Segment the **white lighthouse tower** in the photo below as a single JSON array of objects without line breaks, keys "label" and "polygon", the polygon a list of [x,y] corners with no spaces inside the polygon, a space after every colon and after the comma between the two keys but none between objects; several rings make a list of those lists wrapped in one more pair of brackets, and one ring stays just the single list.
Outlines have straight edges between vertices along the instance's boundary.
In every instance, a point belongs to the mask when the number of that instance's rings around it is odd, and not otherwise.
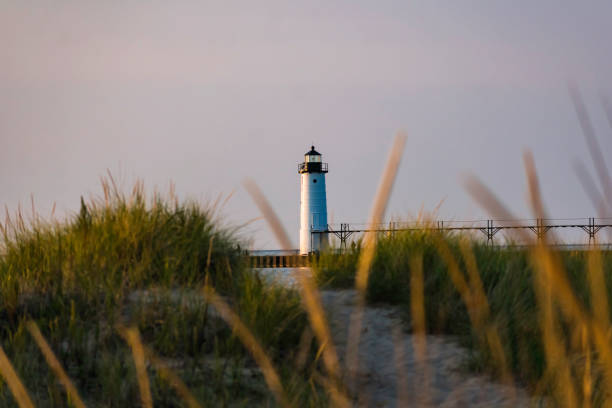
[{"label": "white lighthouse tower", "polygon": [[327,163],[322,163],[321,156],[312,146],[310,151],[306,153],[304,162],[299,164],[298,169],[301,179],[300,220],[300,254],[303,255],[318,251],[326,247],[328,243],[328,237],[326,232],[318,232],[328,230],[327,217],[325,175],[328,171]]}]

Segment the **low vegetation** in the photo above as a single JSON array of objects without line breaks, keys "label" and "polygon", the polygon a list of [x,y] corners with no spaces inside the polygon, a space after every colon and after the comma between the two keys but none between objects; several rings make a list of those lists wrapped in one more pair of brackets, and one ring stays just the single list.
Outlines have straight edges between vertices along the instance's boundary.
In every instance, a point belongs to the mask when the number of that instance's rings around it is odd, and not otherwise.
[{"label": "low vegetation", "polygon": [[[533,394],[545,396],[556,405],[601,405],[610,399],[607,371],[612,368],[609,353],[611,347],[608,317],[611,309],[607,300],[612,298],[612,256],[611,252],[555,250],[539,244],[531,248],[493,247],[464,235],[442,234],[425,226],[422,230],[401,232],[377,237],[366,293],[368,302],[381,302],[400,305],[411,331],[453,335],[472,351],[469,363],[471,369],[487,372],[506,382],[526,386]],[[353,287],[361,248],[359,243],[342,254],[331,251],[322,255],[313,270],[320,286],[339,288]]]},{"label": "low vegetation", "polygon": [[[298,294],[293,290],[269,284],[247,269],[239,238],[232,229],[222,227],[212,208],[204,208],[194,203],[180,203],[172,197],[155,196],[148,200],[139,184],[128,197],[118,190],[110,179],[104,183],[104,197],[81,203],[81,211],[65,222],[47,221],[36,218],[25,220],[21,213],[2,224],[2,242],[0,246],[0,344],[35,406],[62,407],[82,401],[88,406],[123,407],[136,405],[143,395],[135,359],[137,355],[126,335],[135,329],[148,352],[147,367],[152,399],[158,406],[183,406],[188,399],[172,378],[178,378],[196,401],[208,406],[274,404],[274,396],[268,389],[261,372],[230,322],[225,321],[203,292],[203,288],[214,288],[216,296],[233,310],[276,365],[285,388],[291,391],[291,401],[297,405],[313,405],[325,400],[309,377],[313,365],[303,364],[301,371],[295,368],[295,349],[307,324]],[[70,395],[46,360],[32,333],[38,328],[80,396]],[[0,406],[17,406],[8,382],[0,380]],[[1,370],[3,379],[7,380],[7,370]]]}]

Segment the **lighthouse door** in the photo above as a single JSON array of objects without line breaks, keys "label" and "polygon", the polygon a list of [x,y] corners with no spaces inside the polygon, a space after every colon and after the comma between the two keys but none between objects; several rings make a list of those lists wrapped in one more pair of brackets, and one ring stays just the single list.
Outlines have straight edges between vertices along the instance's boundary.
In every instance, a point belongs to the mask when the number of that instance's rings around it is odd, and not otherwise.
[{"label": "lighthouse door", "polygon": [[319,228],[320,218],[320,214],[318,213],[312,213],[311,216],[311,230],[318,230]]}]

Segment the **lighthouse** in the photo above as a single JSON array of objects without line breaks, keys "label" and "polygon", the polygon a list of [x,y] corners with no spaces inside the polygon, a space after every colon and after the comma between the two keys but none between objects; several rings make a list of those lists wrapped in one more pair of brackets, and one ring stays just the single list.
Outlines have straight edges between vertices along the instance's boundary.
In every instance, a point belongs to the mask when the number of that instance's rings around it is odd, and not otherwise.
[{"label": "lighthouse", "polygon": [[305,255],[312,252],[316,252],[326,247],[328,243],[328,237],[326,231],[328,230],[327,215],[325,174],[329,171],[327,163],[322,163],[321,154],[317,152],[312,145],[311,150],[306,153],[304,158],[304,162],[299,164],[298,169],[301,180],[300,217],[300,254]]}]

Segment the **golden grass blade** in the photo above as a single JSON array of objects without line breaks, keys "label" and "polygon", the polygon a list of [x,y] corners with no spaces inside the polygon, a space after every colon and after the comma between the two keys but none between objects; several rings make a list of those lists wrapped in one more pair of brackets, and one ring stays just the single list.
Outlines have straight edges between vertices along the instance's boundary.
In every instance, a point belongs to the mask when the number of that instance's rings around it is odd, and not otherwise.
[{"label": "golden grass blade", "polygon": [[243,185],[267,221],[280,244],[283,250],[288,250],[293,248],[292,243],[287,233],[280,220],[264,195],[255,182],[250,179],[245,179]]},{"label": "golden grass blade", "polygon": [[473,253],[470,242],[464,237],[459,241],[459,245],[466,268],[467,272],[469,290],[471,294],[470,297],[473,302],[474,314],[474,324],[477,329],[481,329],[487,321],[489,317],[489,307],[487,298],[479,275],[476,259]]},{"label": "golden grass blade", "polygon": [[569,94],[573,104],[584,136],[594,165],[600,181],[605,196],[608,203],[612,200],[612,183],[601,148],[598,143],[592,123],[585,107],[580,93],[577,87],[573,82],[568,85]]},{"label": "golden grass blade", "polygon": [[31,220],[31,224],[34,226],[36,226],[38,222],[39,217],[36,211],[35,205],[34,196],[33,194],[30,194],[31,208],[31,212],[32,212],[31,216],[32,216]]},{"label": "golden grass blade", "polygon": [[[298,284],[305,309],[308,314],[310,324],[320,345],[323,346],[323,361],[327,371],[332,380],[324,383],[334,385],[329,391],[333,402],[336,406],[348,406],[348,400],[338,385],[339,377],[339,365],[337,355],[318,292],[311,276],[299,272],[294,274]],[[291,249],[291,242],[287,233],[272,207],[254,181],[247,179],[243,184],[260,210],[274,233],[282,248],[286,250]]]},{"label": "golden grass blade", "polygon": [[[373,229],[376,225],[382,222],[386,208],[397,173],[405,145],[406,135],[400,132],[396,136],[388,158],[386,166],[381,179],[370,215],[368,223],[369,229]],[[364,234],[363,243],[364,247],[358,263],[356,275],[356,289],[363,294],[367,286],[370,268],[374,253],[375,245],[376,232],[370,231]]]},{"label": "golden grass blade", "polygon": [[[551,250],[543,248],[535,248],[532,257],[536,260],[545,259],[541,264],[550,270],[550,285],[554,290],[553,295],[561,307],[561,310],[573,324],[580,324],[591,320],[586,313],[583,306],[576,297],[567,279],[563,273],[563,267],[558,257],[551,253]],[[594,322],[596,330],[605,331],[599,322]]]},{"label": "golden grass blade", "polygon": [[167,380],[177,393],[184,401],[189,408],[200,408],[201,406],[185,384],[162,360],[155,356],[153,352],[147,347],[143,345],[143,347],[147,356],[155,367],[159,372],[161,377]]},{"label": "golden grass blade", "polygon": [[535,166],[535,162],[531,151],[525,150],[523,153],[523,157],[528,184],[529,194],[529,201],[532,207],[532,210],[536,218],[546,218],[544,207],[541,197],[539,182]]},{"label": "golden grass blade", "polygon": [[236,228],[238,230],[242,229],[257,221],[264,219],[264,217],[260,216],[256,217],[254,217],[248,220],[241,224],[238,224]]},{"label": "golden grass blade", "polygon": [[[609,307],[609,300],[607,296],[601,252],[595,248],[588,252],[588,266],[587,273],[591,298],[591,305],[593,316],[593,340],[597,346],[598,356],[603,363],[604,377],[609,388],[612,387],[612,352],[609,341],[610,326]],[[590,351],[588,348],[588,331],[584,329],[583,337],[587,336],[583,341],[587,361],[590,367]],[[585,371],[584,388],[590,392],[591,390],[591,379],[586,377],[590,372],[590,368],[589,371]],[[608,341],[604,340],[608,337]]]},{"label": "golden grass blade", "polygon": [[[546,359],[547,374],[552,378],[557,379],[553,392],[560,396],[560,401],[565,401],[569,407],[577,406],[578,402],[571,371],[563,340],[563,336],[558,327],[553,301],[553,290],[557,288],[558,284],[567,285],[568,292],[566,306],[573,302],[579,311],[580,307],[564,274],[561,262],[552,253],[546,244],[545,237],[541,238],[532,252],[536,266],[536,293],[541,309],[541,321]],[[530,151],[524,151],[524,161],[529,190],[529,200],[536,218],[545,218],[545,212],[543,204],[534,160]],[[555,292],[558,299],[563,303],[562,295]],[[574,324],[580,324],[580,320],[573,320]]]},{"label": "golden grass blade", "polygon": [[[492,326],[485,324],[489,318],[489,308],[487,299],[479,277],[476,265],[476,261],[467,241],[465,240],[460,241],[460,245],[462,252],[468,271],[469,283],[465,278],[447,243],[441,237],[437,237],[435,244],[438,252],[447,266],[449,275],[453,284],[458,291],[468,311],[469,318],[477,333],[480,333],[489,348],[494,359],[500,371],[502,382],[508,385],[512,386],[513,382],[512,377],[508,370],[505,356],[499,335],[496,329]],[[516,396],[513,388],[510,388],[510,398],[514,399]]]},{"label": "golden grass blade", "polygon": [[170,202],[174,202],[177,203],[178,201],[178,197],[176,193],[176,187],[174,182],[170,181],[169,185],[168,186],[168,199]]},{"label": "golden grass blade", "polygon": [[546,362],[546,374],[548,378],[555,379],[553,393],[558,395],[559,401],[565,401],[568,407],[577,406],[577,398],[571,373],[567,359],[565,347],[562,340],[562,335],[559,331],[555,312],[553,308],[553,281],[552,276],[555,272],[551,256],[544,246],[538,245],[534,250],[534,256],[536,263],[535,287],[537,300],[540,307],[540,319]]},{"label": "golden grass blade", "polygon": [[209,207],[211,214],[216,215],[219,209],[219,205],[223,197],[223,193],[219,193],[216,198],[213,202]]},{"label": "golden grass blade", "polygon": [[[612,389],[612,350],[610,346],[610,335],[609,331],[604,331],[601,326],[596,323],[591,325],[592,339],[595,346],[595,350],[597,351],[597,357],[601,362],[602,368],[604,372],[604,379],[606,382],[607,389]],[[610,397],[605,401],[609,404]]]},{"label": "golden grass blade", "polygon": [[27,328],[43,354],[49,366],[66,390],[68,395],[69,401],[77,408],[86,408],[77,390],[48,344],[35,322],[31,321],[27,323]]},{"label": "golden grass blade", "polygon": [[[339,378],[339,364],[336,350],[331,335],[319,294],[311,277],[299,272],[296,275],[301,291],[302,300],[309,317],[309,321],[312,328],[319,343],[323,348],[323,361],[329,375],[334,382],[338,382]],[[332,391],[332,395],[337,394],[338,401],[337,405],[342,406],[346,405],[341,401],[345,399],[341,394],[338,388]]]},{"label": "golden grass blade", "polygon": [[[556,362],[561,371],[560,374],[564,387],[557,387],[565,392],[565,396],[570,404],[576,405],[575,392],[572,385],[565,387],[570,378],[565,354],[559,342],[553,321],[554,315],[552,311],[552,298],[553,294],[560,304],[562,310],[572,323],[588,321],[567,280],[561,273],[557,273],[562,267],[559,260],[555,257],[542,245],[538,245],[531,256],[537,266],[536,281],[536,292],[541,308],[541,321],[545,339],[547,357],[547,361]],[[488,212],[494,216],[506,219],[515,219],[512,215],[490,191],[474,177],[469,177],[465,184],[468,191]],[[532,196],[531,205],[538,215],[543,215],[543,205],[539,197],[539,188],[537,184],[537,178],[533,172],[536,168],[527,156],[526,163],[528,179],[531,184],[529,190]],[[531,242],[532,238],[527,232],[521,230],[516,233],[527,242]],[[601,332],[598,327],[595,331]]]},{"label": "golden grass blade", "polygon": [[[178,395],[184,400],[188,407],[193,408],[199,408],[201,406],[183,382],[162,360],[157,357],[153,351],[141,342],[139,332],[134,328],[129,329],[119,325],[117,328],[120,334],[128,343],[133,350],[132,344],[140,348],[142,355],[138,357],[143,363],[145,355],[159,372],[161,377],[167,380],[171,386],[175,389]],[[146,384],[141,385],[139,376],[139,387],[145,386],[145,389],[148,385],[148,377],[147,375]],[[131,338],[130,340],[130,336],[134,336],[134,332],[138,337],[137,339]],[[137,372],[140,377],[141,372],[139,372],[137,367]],[[144,400],[142,406],[146,406]],[[143,395],[141,387],[141,396]],[[144,374],[146,377],[146,370]]]},{"label": "golden grass blade", "polygon": [[381,179],[370,215],[368,223],[369,231],[364,234],[362,247],[357,266],[355,278],[355,285],[358,295],[354,311],[351,315],[346,356],[346,363],[349,384],[352,382],[357,369],[358,352],[365,301],[365,294],[368,282],[370,269],[374,258],[376,243],[376,232],[372,231],[376,225],[382,221],[396,176],[403,152],[406,136],[403,132],[399,132],[396,136],[388,157],[386,166]]},{"label": "golden grass blade", "polygon": [[33,408],[34,406],[26,390],[1,346],[0,347],[0,373],[6,382],[13,396],[20,408]]},{"label": "golden grass blade", "polygon": [[104,208],[108,208],[110,200],[110,192],[108,183],[104,177],[100,176],[100,181],[103,192],[104,200]]},{"label": "golden grass blade", "polygon": [[[510,371],[508,368],[500,336],[495,326],[488,325],[485,330],[485,334],[488,346],[495,360],[497,360],[500,369],[501,379],[503,383],[510,385],[514,384]],[[512,398],[516,397],[514,388],[511,389],[512,394]]]},{"label": "golden grass blade", "polygon": [[470,318],[477,322],[476,316],[478,312],[475,307],[475,303],[471,292],[465,277],[461,271],[457,262],[448,245],[441,236],[437,236],[435,240],[436,249],[447,266],[449,275],[451,280],[467,307]]},{"label": "golden grass blade", "polygon": [[583,399],[582,408],[590,408],[592,405],[592,389],[591,366],[591,357],[588,336],[588,330],[585,324],[582,328],[581,333],[582,351],[585,358],[585,363],[583,379]]},{"label": "golden grass blade", "polygon": [[[327,377],[320,375],[317,371],[313,371],[312,375],[312,379],[334,393],[330,394],[331,398],[331,406],[350,407],[352,406],[348,398],[344,393],[339,390],[337,381],[335,381]],[[367,406],[367,402],[359,401],[359,406]]]},{"label": "golden grass blade", "polygon": [[[562,264],[558,256],[552,253],[548,247],[543,245],[538,245],[534,250],[532,256],[539,267],[538,279],[535,280],[541,285],[541,292],[545,292],[544,301],[550,303],[549,294],[551,290],[550,298],[554,297],[561,307],[561,309],[577,330],[584,324],[590,322],[599,354],[603,362],[606,380],[612,387],[612,347],[609,342],[604,339],[608,337],[609,325],[605,323],[605,317],[593,320],[588,317],[583,307],[576,297],[564,273]],[[530,184],[537,184],[537,177],[532,159],[527,158],[526,167]],[[540,198],[532,196],[532,207],[541,213],[535,215],[543,215],[543,210]],[[539,194],[539,188],[530,185],[531,194]],[[554,353],[564,360],[565,353],[556,353],[552,346]],[[605,295],[600,295],[599,302],[606,303]],[[554,326],[550,327],[544,327],[550,333],[555,330]],[[552,318],[542,322],[547,325],[552,323]],[[544,311],[547,311],[549,306],[545,305]],[[551,310],[549,315],[554,317]]]},{"label": "golden grass blade", "polygon": [[609,302],[606,290],[606,283],[604,277],[603,264],[600,250],[593,249],[588,252],[588,266],[587,273],[591,297],[592,311],[595,321],[599,323],[605,331],[608,331],[610,326],[609,312]]},{"label": "golden grass blade", "polygon": [[236,189],[233,189],[226,197],[221,204],[220,209],[223,209],[234,195],[236,193]]},{"label": "golden grass blade", "polygon": [[207,255],[207,259],[205,269],[205,282],[208,283],[209,275],[209,270],[211,262],[213,245],[215,235],[213,233],[210,238],[209,243],[209,247]]},{"label": "golden grass blade", "polygon": [[[600,218],[607,218],[610,212],[609,209],[609,205],[599,190],[594,180],[581,162],[575,162],[574,169],[587,195],[590,199],[597,213]],[[605,229],[609,238],[612,238],[612,231],[609,229]]]},{"label": "golden grass blade", "polygon": [[279,404],[284,407],[289,407],[290,405],[286,396],[279,376],[272,362],[255,337],[239,317],[221,297],[216,292],[211,286],[205,286],[203,292],[206,300],[210,302],[215,308],[219,314],[233,330],[243,344],[251,354],[263,373],[266,382]]},{"label": "golden grass blade", "polygon": [[111,191],[115,197],[117,199],[121,198],[122,194],[118,184],[113,176],[111,171],[109,170],[111,169],[107,169],[107,177],[110,182]]},{"label": "golden grass blade", "polygon": [[[542,273],[537,273],[536,291],[540,303],[547,304],[551,303],[545,298],[554,296],[561,306],[561,310],[574,326],[588,322],[593,335],[593,341],[604,371],[604,378],[608,387],[612,389],[612,348],[609,341],[608,327],[603,326],[600,322],[590,319],[576,298],[565,276],[555,272],[563,269],[559,259],[540,246],[531,256],[539,271],[546,271]],[[490,191],[476,178],[472,176],[466,179],[465,184],[466,188],[475,200],[493,216],[508,219],[514,219],[512,215]],[[559,347],[553,347],[553,354],[565,357],[565,353],[555,350]],[[526,240],[530,238],[525,231],[518,231],[519,235]],[[550,315],[552,312],[542,310],[543,315]],[[549,334],[552,330],[549,325],[545,331]],[[542,277],[545,273],[547,279]],[[546,324],[551,324],[549,319]]]},{"label": "golden grass blade", "polygon": [[430,405],[429,397],[430,395],[430,387],[429,368],[426,362],[426,352],[427,348],[426,337],[426,321],[424,291],[423,262],[423,258],[422,253],[417,253],[410,259],[410,282],[411,286],[410,293],[410,299],[412,326],[412,332],[413,346],[416,358],[417,366],[422,376],[423,384],[419,388],[418,397],[420,401],[426,406]]},{"label": "golden grass blade", "polygon": [[137,376],[141,398],[141,403],[144,408],[152,408],[153,404],[149,380],[146,370],[146,366],[145,355],[143,346],[138,329],[136,328],[119,328],[119,331],[129,345],[132,350]]},{"label": "golden grass blade", "polygon": [[[466,266],[468,278],[468,285],[470,289],[474,310],[474,319],[473,324],[478,332],[483,333],[490,351],[500,371],[502,382],[508,385],[513,385],[512,376],[508,368],[500,337],[497,328],[489,322],[490,316],[490,310],[488,302],[478,270],[476,258],[474,255],[470,242],[465,238],[459,241],[460,250]],[[513,394],[510,398],[514,399],[514,389],[511,388]]]},{"label": "golden grass blade", "polygon": [[[535,249],[532,255],[546,267],[549,273],[550,282],[555,288],[555,294],[568,316],[578,323],[583,322],[586,316],[582,306],[575,296],[573,291],[564,273],[562,264],[558,256],[553,255],[548,246],[542,242]],[[534,211],[534,215],[539,218],[545,218],[545,214],[540,194],[539,183],[535,169],[533,158],[530,152],[526,152],[524,156],[530,195],[530,202]]]},{"label": "golden grass blade", "polygon": [[[475,201],[489,213],[492,217],[507,220],[515,220],[516,218],[497,198],[478,178],[472,175],[467,175],[463,182],[465,188]],[[527,243],[531,243],[534,239],[524,229],[516,229],[515,230],[511,230],[513,235],[517,237],[521,240]]]},{"label": "golden grass blade", "polygon": [[308,327],[306,327],[303,332],[301,336],[297,354],[295,358],[295,363],[298,370],[303,369],[307,361],[308,353],[310,349],[314,336],[311,329]]}]

